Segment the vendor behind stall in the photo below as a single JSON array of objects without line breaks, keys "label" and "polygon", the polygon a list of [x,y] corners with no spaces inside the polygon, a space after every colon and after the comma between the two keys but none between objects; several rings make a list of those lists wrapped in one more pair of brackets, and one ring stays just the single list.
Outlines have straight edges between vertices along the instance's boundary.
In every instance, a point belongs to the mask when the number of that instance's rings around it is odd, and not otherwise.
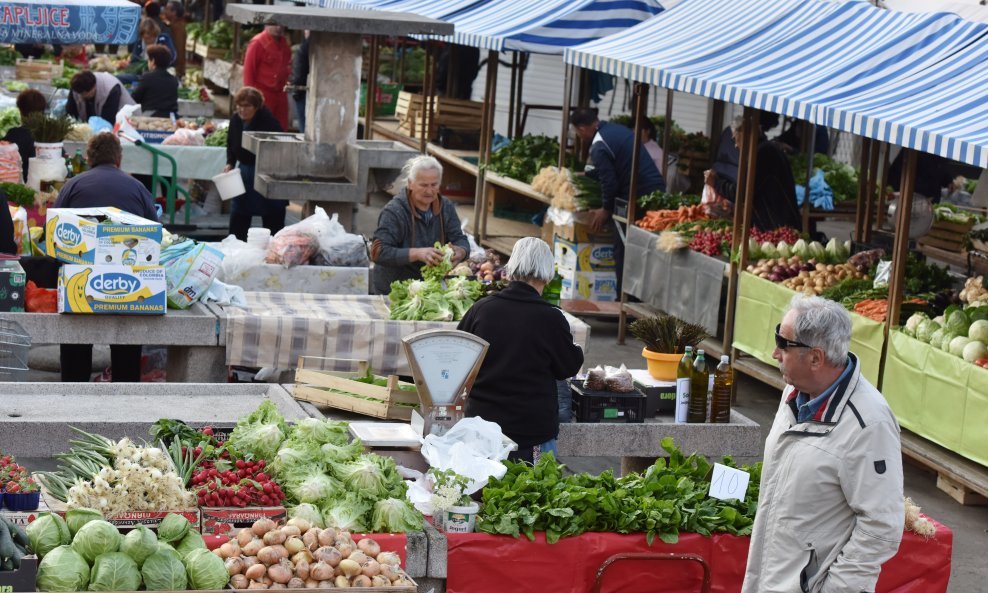
[{"label": "vendor behind stall", "polygon": [[370,258],[375,264],[372,273],[372,292],[376,294],[389,294],[391,282],[421,277],[421,266],[438,263],[443,256],[442,251],[433,247],[436,243],[452,245],[454,265],[468,256],[469,244],[463,232],[453,203],[439,194],[443,167],[434,157],[422,155],[411,158],[404,166],[396,186],[401,188],[397,195],[381,210],[371,248]]},{"label": "vendor behind stall", "polygon": [[499,425],[503,433],[518,444],[518,450],[511,455],[512,459],[535,462],[540,453],[554,450],[559,428],[559,411],[556,382],[576,375],[585,360],[582,349],[574,343],[569,324],[560,310],[542,299],[541,294],[545,286],[554,276],[554,256],[549,246],[539,238],[527,237],[516,241],[506,267],[509,283],[505,289],[474,304],[459,323],[458,328],[482,338],[489,343],[488,351],[467,400],[467,416],[478,416]]},{"label": "vendor behind stall", "polygon": [[264,97],[258,89],[248,86],[240,89],[234,96],[234,103],[236,111],[231,118],[228,132],[227,163],[224,172],[230,171],[237,165],[247,193],[233,198],[230,217],[229,232],[245,242],[254,216],[261,216],[263,227],[269,229],[273,235],[284,227],[287,200],[269,200],[254,190],[256,155],[242,146],[243,132],[280,132],[284,131],[279,122],[264,103]]},{"label": "vendor behind stall", "polygon": [[122,106],[135,104],[134,99],[117,78],[111,74],[102,72],[80,71],[72,77],[70,83],[71,95],[66,103],[66,114],[82,122],[87,122],[90,116],[98,116],[111,123],[115,121],[117,113]]},{"label": "vendor behind stall", "polygon": [[137,88],[132,95],[135,101],[140,102],[143,115],[168,118],[172,114],[178,114],[178,94],[179,82],[177,78],[168,72],[168,64],[171,58],[170,50],[162,45],[151,45],[147,50],[149,69],[141,78]]},{"label": "vendor behind stall", "polygon": [[[35,156],[35,148],[33,136],[28,127],[21,125],[9,129],[7,133],[2,140],[16,144],[22,160],[23,178],[26,182],[28,175],[29,159]],[[29,116],[35,113],[43,113],[47,107],[47,101],[42,93],[37,90],[29,88],[20,92],[17,98],[16,104],[23,123]]]},{"label": "vendor behind stall", "polygon": [[[104,132],[92,137],[87,146],[87,159],[91,169],[69,180],[61,190],[55,204],[54,208],[117,207],[132,214],[157,221],[156,211],[149,192],[140,182],[119,169],[122,153],[120,142],[112,133]],[[62,344],[60,348],[61,370],[61,380],[67,382],[88,382],[92,374],[92,344]],[[140,382],[141,345],[111,345],[111,365],[114,382]]]}]

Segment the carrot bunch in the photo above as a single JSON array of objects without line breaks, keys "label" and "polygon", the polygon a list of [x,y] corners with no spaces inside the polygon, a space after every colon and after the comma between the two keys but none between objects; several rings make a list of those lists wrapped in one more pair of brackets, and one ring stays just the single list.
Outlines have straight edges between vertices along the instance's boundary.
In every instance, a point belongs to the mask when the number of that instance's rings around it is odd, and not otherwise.
[{"label": "carrot bunch", "polygon": [[639,227],[651,231],[662,231],[684,222],[691,222],[700,220],[704,220],[708,218],[702,205],[695,205],[691,206],[682,206],[675,210],[655,210],[647,212],[641,219],[636,222]]},{"label": "carrot bunch", "polygon": [[[855,313],[879,322],[885,322],[888,312],[888,299],[865,299],[854,305],[853,310]],[[925,302],[921,299],[912,299],[904,302],[907,303],[912,303],[921,304]]]}]

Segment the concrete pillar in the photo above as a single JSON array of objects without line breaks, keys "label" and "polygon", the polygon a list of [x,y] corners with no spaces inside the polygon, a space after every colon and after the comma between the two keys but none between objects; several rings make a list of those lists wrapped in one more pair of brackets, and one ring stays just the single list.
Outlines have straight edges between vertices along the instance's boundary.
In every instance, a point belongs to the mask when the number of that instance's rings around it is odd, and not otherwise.
[{"label": "concrete pillar", "polygon": [[306,106],[306,155],[300,164],[304,175],[322,178],[343,178],[347,143],[356,140],[357,133],[362,53],[362,39],[360,35],[313,31],[310,35],[310,68]]}]

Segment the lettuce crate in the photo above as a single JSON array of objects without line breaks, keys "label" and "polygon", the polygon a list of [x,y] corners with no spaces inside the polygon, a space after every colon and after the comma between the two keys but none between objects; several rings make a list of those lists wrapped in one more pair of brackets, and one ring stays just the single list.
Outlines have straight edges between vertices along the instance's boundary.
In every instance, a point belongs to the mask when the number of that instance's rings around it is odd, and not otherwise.
[{"label": "lettuce crate", "polygon": [[335,359],[307,356],[301,356],[297,367],[293,397],[297,400],[301,400],[378,418],[385,419],[411,421],[411,411],[420,404],[417,390],[408,389],[415,384],[400,381],[393,375],[386,377],[375,376],[376,379],[385,379],[385,386],[369,384],[351,379],[356,374],[365,375],[369,365],[364,361],[360,361],[358,373],[322,370],[333,365]]}]

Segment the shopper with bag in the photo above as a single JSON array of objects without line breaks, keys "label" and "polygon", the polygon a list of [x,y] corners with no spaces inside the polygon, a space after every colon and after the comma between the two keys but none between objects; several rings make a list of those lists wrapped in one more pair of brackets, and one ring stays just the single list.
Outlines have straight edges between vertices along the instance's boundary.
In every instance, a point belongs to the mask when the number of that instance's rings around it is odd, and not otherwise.
[{"label": "shopper with bag", "polygon": [[234,198],[230,215],[229,232],[245,242],[254,216],[261,216],[263,227],[269,229],[272,235],[284,228],[287,200],[269,200],[257,192],[254,187],[256,156],[251,152],[243,147],[243,132],[283,132],[284,128],[266,106],[264,97],[258,89],[251,87],[244,87],[234,95],[234,102],[236,112],[231,118],[228,132],[227,161],[224,172],[231,171],[234,167],[238,167],[247,193]]}]

